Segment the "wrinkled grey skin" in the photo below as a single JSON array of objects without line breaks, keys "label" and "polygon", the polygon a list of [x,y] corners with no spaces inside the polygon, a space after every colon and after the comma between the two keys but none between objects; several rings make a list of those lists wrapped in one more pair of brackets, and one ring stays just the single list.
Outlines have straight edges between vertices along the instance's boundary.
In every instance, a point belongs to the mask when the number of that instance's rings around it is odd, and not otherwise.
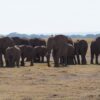
[{"label": "wrinkled grey skin", "polygon": [[[3,67],[4,65],[2,57],[3,54],[5,59],[5,54],[7,47],[11,47],[15,45],[14,41],[12,41],[14,40],[8,37],[3,37],[1,38],[0,39],[0,67]],[[7,61],[5,61],[7,67],[8,62],[7,64]]]},{"label": "wrinkled grey skin", "polygon": [[71,65],[76,64],[75,54],[74,56],[75,49],[73,45],[68,43],[66,43],[66,48],[68,48],[68,53],[66,55],[66,61],[64,61],[64,57],[62,56],[60,59],[60,64]]},{"label": "wrinkled grey skin", "polygon": [[14,47],[9,47],[6,49],[6,53],[5,54],[6,60],[8,63],[9,64],[5,67],[15,67],[15,66],[19,67],[20,58],[21,56],[21,52],[20,48],[16,47],[18,46],[12,46]]},{"label": "wrinkled grey skin", "polygon": [[[77,59],[77,63],[80,64],[87,64],[86,55],[88,47],[88,44],[86,40],[77,40],[74,44],[75,50],[75,54]],[[80,57],[81,55],[81,59],[80,61]]]},{"label": "wrinkled grey skin", "polygon": [[35,53],[34,59],[34,63],[35,61],[38,62],[44,63],[44,58],[46,55],[47,50],[46,46],[35,46],[34,49],[34,55]]},{"label": "wrinkled grey skin", "polygon": [[[91,59],[90,63],[93,64],[94,63],[93,60],[95,59],[95,64],[99,64],[98,59],[100,52],[100,37],[98,37],[93,41],[91,42],[90,49],[91,55]],[[94,58],[94,57],[95,57],[96,58]]]},{"label": "wrinkled grey skin", "polygon": [[[47,58],[48,66],[50,66],[50,58],[51,50],[53,50],[53,54],[54,64],[55,67],[59,67],[59,61],[60,57],[62,57],[63,55],[64,59],[66,59],[66,57],[67,57],[70,50],[69,49],[70,45],[69,47],[68,41],[68,37],[67,37],[63,35],[57,35],[54,37],[50,37],[47,42]],[[65,65],[67,65],[67,64],[66,60],[63,61],[65,61]]]},{"label": "wrinkled grey skin", "polygon": [[30,45],[29,39],[17,37],[12,37],[13,41],[14,41],[15,45]]},{"label": "wrinkled grey skin", "polygon": [[30,62],[30,66],[33,66],[34,64],[34,59],[33,61],[34,55],[34,48],[32,46],[24,45],[20,45],[19,47],[21,50],[21,66],[25,66],[25,61],[24,61],[26,57]]},{"label": "wrinkled grey skin", "polygon": [[37,46],[46,46],[46,41],[44,39],[38,38],[32,38],[34,39],[29,39],[30,45],[34,47]]}]

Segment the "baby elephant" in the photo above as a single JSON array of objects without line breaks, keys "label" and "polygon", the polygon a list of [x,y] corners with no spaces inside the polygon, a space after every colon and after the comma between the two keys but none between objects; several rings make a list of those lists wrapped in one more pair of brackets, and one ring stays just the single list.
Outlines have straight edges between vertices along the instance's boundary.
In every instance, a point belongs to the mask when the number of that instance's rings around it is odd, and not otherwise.
[{"label": "baby elephant", "polygon": [[15,46],[11,47],[8,47],[6,50],[6,55],[5,53],[7,65],[5,66],[8,67],[14,67],[16,65],[18,67],[19,67],[19,63],[21,55],[21,51],[19,47]]}]

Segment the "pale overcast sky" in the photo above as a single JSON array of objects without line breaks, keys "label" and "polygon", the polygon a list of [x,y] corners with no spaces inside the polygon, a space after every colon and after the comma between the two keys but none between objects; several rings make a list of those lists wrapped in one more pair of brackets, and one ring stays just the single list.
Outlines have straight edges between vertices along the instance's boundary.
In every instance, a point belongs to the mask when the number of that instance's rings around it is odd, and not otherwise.
[{"label": "pale overcast sky", "polygon": [[30,33],[61,33],[78,32],[99,32],[100,30],[100,0],[0,0],[0,34],[6,34],[11,32]]}]

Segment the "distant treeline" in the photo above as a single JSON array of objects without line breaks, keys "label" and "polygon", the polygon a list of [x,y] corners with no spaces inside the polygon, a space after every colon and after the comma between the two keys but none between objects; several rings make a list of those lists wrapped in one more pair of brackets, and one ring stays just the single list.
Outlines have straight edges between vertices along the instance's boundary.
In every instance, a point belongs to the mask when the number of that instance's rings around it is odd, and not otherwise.
[{"label": "distant treeline", "polygon": [[[10,33],[7,35],[8,37],[20,37],[20,38],[48,38],[50,35],[46,34],[45,36],[44,34],[31,34],[31,35],[28,35],[28,34],[21,34],[16,32]],[[95,34],[94,33],[92,34],[92,33],[80,33],[80,34],[82,34],[82,35],[78,35],[76,34],[76,35],[70,35],[70,34],[68,35],[67,34],[63,34],[67,36],[68,36],[73,38],[95,38],[100,36],[100,33],[95,33]],[[86,34],[85,36],[84,34]],[[73,33],[74,34],[74,33]],[[79,34],[79,33],[78,33]],[[51,34],[52,35],[52,34]]]}]

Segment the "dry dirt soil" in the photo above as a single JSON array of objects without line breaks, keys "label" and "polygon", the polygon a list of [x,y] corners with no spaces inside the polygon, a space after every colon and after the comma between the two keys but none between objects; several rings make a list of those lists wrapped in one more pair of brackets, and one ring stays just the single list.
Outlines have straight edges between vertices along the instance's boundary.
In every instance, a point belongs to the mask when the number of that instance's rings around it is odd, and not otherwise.
[{"label": "dry dirt soil", "polygon": [[65,67],[56,68],[52,67],[47,67],[47,65],[45,64],[35,64],[35,66],[29,67],[29,66],[18,68],[1,68],[0,71],[0,100],[100,100],[100,66],[98,65],[73,65]]},{"label": "dry dirt soil", "polygon": [[100,100],[100,65],[93,65],[89,64],[90,58],[90,52],[88,51],[87,57],[88,61],[88,65],[72,65],[65,67],[54,68],[53,66],[53,62],[50,63],[52,63],[52,67],[47,67],[47,65],[46,63],[42,64],[35,64],[31,67],[27,65],[29,65],[29,63],[26,64],[26,67],[22,67],[18,68],[17,67],[13,68],[0,68],[0,100]]}]

